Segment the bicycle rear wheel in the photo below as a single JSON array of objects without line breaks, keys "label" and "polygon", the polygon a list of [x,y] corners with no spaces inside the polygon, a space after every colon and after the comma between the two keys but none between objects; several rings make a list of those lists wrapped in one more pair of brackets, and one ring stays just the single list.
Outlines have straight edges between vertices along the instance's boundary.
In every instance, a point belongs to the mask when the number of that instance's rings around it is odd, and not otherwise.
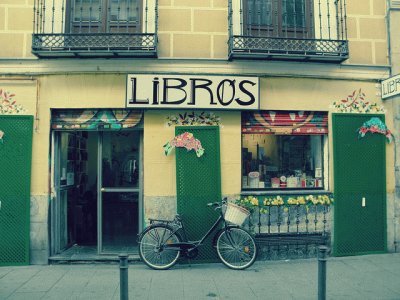
[{"label": "bicycle rear wheel", "polygon": [[216,248],[218,255],[222,262],[228,267],[232,269],[241,270],[250,267],[254,262],[256,258],[257,253],[257,249],[255,241],[253,237],[246,231],[244,229],[232,227],[222,231],[219,235],[217,239]]},{"label": "bicycle rear wheel", "polygon": [[179,258],[180,254],[180,250],[178,248],[168,247],[168,244],[178,243],[182,240],[180,236],[169,226],[160,224],[161,225],[152,226],[146,229],[141,235],[139,241],[139,255],[141,259],[145,264],[154,269],[161,270],[167,269],[171,267],[176,263]]}]

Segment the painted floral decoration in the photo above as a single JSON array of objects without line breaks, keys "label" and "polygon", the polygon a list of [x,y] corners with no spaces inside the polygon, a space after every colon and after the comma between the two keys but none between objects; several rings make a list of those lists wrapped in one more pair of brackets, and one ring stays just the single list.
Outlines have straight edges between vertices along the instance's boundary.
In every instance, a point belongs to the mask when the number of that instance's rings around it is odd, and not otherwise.
[{"label": "painted floral decoration", "polygon": [[16,114],[23,113],[26,111],[25,109],[22,105],[16,104],[16,101],[12,99],[15,95],[16,94],[11,94],[10,92],[2,91],[4,90],[0,89],[0,114]]},{"label": "painted floral decoration", "polygon": [[1,129],[0,131],[0,143],[3,143],[3,139],[4,133]]},{"label": "painted floral decoration", "polygon": [[385,136],[390,144],[393,140],[393,136],[391,132],[386,126],[380,119],[376,117],[372,117],[371,119],[365,122],[364,123],[358,130],[359,136],[359,138],[364,137],[368,132],[375,133],[379,133],[385,135]]},{"label": "painted floral decoration", "polygon": [[210,112],[203,112],[199,113],[191,112],[192,113],[187,113],[181,114],[171,115],[167,117],[167,126],[178,125],[188,126],[193,125],[220,125],[220,117]]},{"label": "painted floral decoration", "polygon": [[371,102],[365,100],[365,95],[360,88],[356,94],[356,90],[351,94],[346,97],[346,98],[339,101],[332,102],[331,108],[337,112],[346,113],[385,113],[386,111],[383,106],[381,106],[376,103]]},{"label": "painted floral decoration", "polygon": [[163,147],[164,149],[165,155],[169,155],[172,151],[174,147],[178,147],[185,148],[189,151],[191,150],[195,150],[197,157],[201,157],[204,153],[205,149],[202,147],[201,143],[198,139],[194,138],[193,134],[188,132],[184,132],[184,133],[175,137],[170,141],[166,143]]}]

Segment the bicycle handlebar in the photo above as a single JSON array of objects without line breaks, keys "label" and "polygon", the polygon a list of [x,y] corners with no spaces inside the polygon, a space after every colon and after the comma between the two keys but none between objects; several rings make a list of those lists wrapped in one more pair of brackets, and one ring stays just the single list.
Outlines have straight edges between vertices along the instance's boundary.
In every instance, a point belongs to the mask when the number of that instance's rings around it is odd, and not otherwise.
[{"label": "bicycle handlebar", "polygon": [[227,203],[227,198],[225,198],[227,197],[223,198],[221,202],[219,202],[207,203],[207,206],[210,207],[215,207],[215,209],[221,208],[222,206],[223,205]]}]

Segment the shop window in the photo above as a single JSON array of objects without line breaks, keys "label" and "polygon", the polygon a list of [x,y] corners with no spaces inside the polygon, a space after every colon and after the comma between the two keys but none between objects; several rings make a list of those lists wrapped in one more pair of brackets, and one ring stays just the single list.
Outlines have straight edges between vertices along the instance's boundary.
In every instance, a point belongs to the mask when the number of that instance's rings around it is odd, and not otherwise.
[{"label": "shop window", "polygon": [[263,111],[255,113],[245,112],[242,117],[242,189],[326,189],[327,185],[327,114],[318,112]]}]

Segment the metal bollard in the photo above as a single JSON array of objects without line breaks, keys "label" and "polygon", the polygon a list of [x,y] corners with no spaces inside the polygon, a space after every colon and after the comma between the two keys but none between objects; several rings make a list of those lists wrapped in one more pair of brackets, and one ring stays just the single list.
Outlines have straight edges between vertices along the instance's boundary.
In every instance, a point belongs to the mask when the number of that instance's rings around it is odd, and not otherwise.
[{"label": "metal bollard", "polygon": [[327,259],[326,256],[328,248],[329,247],[323,246],[319,246],[318,261],[318,300],[325,300],[326,298],[326,263]]},{"label": "metal bollard", "polygon": [[123,300],[127,300],[129,299],[128,292],[128,254],[124,253],[119,255],[120,263],[119,262],[120,274],[120,299]]}]

